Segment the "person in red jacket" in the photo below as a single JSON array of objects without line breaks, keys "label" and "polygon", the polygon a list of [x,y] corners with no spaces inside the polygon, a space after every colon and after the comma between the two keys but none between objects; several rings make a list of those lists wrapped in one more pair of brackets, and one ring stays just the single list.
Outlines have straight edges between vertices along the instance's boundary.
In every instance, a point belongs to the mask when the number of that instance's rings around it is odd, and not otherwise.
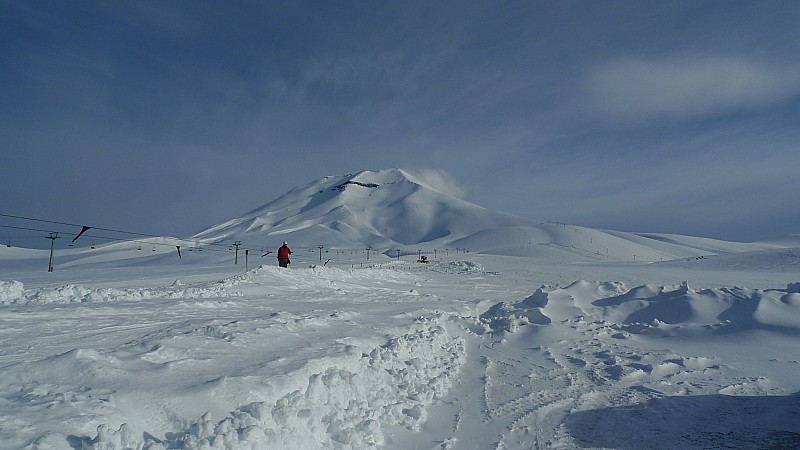
[{"label": "person in red jacket", "polygon": [[278,262],[280,267],[288,267],[291,261],[290,262],[289,255],[293,253],[288,246],[288,243],[284,241],[282,246],[278,249],[277,256]]}]

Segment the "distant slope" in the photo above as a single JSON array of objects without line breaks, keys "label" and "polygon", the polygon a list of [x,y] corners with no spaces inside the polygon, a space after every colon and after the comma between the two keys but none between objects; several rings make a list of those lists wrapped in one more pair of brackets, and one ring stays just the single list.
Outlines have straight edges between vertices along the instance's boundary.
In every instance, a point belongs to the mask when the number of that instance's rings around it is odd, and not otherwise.
[{"label": "distant slope", "polygon": [[282,196],[242,216],[202,231],[189,239],[204,243],[241,241],[243,245],[275,247],[285,240],[299,247],[356,248],[397,249],[409,246],[428,248],[462,248],[475,252],[520,256],[544,257],[568,254],[578,260],[658,261],[722,253],[756,251],[785,247],[777,242],[742,243],[667,234],[630,233],[601,230],[561,224],[543,223],[478,206],[436,189],[419,177],[400,169],[387,169],[340,176],[328,176],[293,189]]},{"label": "distant slope", "polygon": [[800,234],[791,235],[758,241],[756,243],[771,245],[784,248],[800,248]]},{"label": "distant slope", "polygon": [[706,253],[718,253],[739,252],[771,249],[776,247],[776,245],[764,242],[752,243],[747,243],[724,241],[711,238],[697,237],[668,234],[636,233],[646,240],[647,245],[654,246],[658,245],[652,241],[673,245],[695,248]]},{"label": "distant slope", "polygon": [[[715,253],[708,245],[694,245],[690,238],[684,244],[678,241],[670,242],[630,233],[600,230],[577,226],[558,224],[539,224],[533,226],[486,230],[456,241],[454,245],[487,253],[504,254],[518,256],[541,256],[544,251],[544,247],[548,246],[593,260],[606,260],[650,262],[705,255]],[[759,249],[762,247],[745,244],[731,243],[731,246],[717,245],[717,252],[727,247],[726,251],[746,251]]]}]

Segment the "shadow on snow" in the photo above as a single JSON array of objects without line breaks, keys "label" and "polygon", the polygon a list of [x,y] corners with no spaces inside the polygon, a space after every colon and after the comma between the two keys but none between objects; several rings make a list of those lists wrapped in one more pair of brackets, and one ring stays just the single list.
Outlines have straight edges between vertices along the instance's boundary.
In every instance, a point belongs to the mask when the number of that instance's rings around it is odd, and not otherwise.
[{"label": "shadow on snow", "polygon": [[762,449],[800,449],[800,392],[787,396],[733,396],[723,395],[677,396],[652,399],[645,403],[576,412],[567,417],[566,424],[571,434],[580,446],[636,450],[644,448],[657,449],[691,448]]}]

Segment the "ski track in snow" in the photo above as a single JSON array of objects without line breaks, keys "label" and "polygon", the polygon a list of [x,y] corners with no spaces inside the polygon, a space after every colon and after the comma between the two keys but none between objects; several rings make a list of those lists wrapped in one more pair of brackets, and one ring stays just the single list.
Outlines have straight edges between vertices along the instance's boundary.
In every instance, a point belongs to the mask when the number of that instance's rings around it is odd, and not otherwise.
[{"label": "ski track in snow", "polygon": [[[310,268],[289,270],[263,266],[222,280],[163,286],[96,288],[80,285],[27,289],[17,281],[0,281],[0,346],[0,439],[7,448],[167,449],[312,448],[540,449],[561,448],[798,448],[800,444],[800,384],[793,375],[800,367],[800,352],[795,344],[800,326],[800,283],[791,283],[766,289],[723,287],[695,290],[687,284],[628,286],[621,282],[580,281],[535,289],[535,273],[488,271],[491,257],[482,262],[452,260],[424,267],[390,263],[367,269]],[[747,352],[764,344],[779,346],[774,355],[741,354],[736,345],[746,340],[755,342]]]},{"label": "ski track in snow", "polygon": [[[626,328],[659,332],[662,324],[626,326],[588,318],[582,308],[563,305],[572,299],[567,290],[557,289],[549,294],[563,302],[550,317],[557,325],[518,327],[512,317],[492,318],[483,322],[507,327],[493,330],[491,344],[482,339],[474,343],[468,358],[482,360],[483,372],[471,374],[479,383],[464,381],[465,391],[447,400],[460,404],[453,434],[442,440],[442,448],[699,448],[751,448],[800,445],[799,425],[775,429],[774,416],[796,417],[800,410],[798,395],[774,385],[765,377],[739,376],[730,373],[718,357],[710,356],[685,356],[664,348],[643,351],[637,342],[642,337],[628,332]],[[703,398],[676,408],[671,405],[671,398]],[[603,288],[603,283],[575,283],[578,289],[588,286]],[[795,289],[791,284],[778,298],[786,300]],[[729,395],[745,399],[742,407],[729,399]],[[477,436],[469,430],[479,427],[485,431]],[[617,294],[624,295],[627,290],[617,284]],[[465,419],[463,411],[473,412],[473,417]],[[480,408],[464,406],[479,401]]]}]

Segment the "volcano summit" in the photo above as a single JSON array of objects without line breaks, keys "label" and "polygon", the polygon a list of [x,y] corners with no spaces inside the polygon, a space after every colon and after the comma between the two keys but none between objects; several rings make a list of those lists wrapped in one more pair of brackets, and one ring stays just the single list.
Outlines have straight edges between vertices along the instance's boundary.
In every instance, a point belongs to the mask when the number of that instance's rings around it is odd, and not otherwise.
[{"label": "volcano summit", "polygon": [[294,189],[282,196],[238,218],[223,223],[197,234],[192,238],[208,242],[232,239],[276,243],[284,240],[311,245],[321,244],[337,246],[388,248],[414,244],[447,245],[486,229],[520,226],[535,226],[534,221],[509,214],[490,210],[465,201],[441,190],[419,177],[400,169],[376,170],[336,177],[325,177]]}]

